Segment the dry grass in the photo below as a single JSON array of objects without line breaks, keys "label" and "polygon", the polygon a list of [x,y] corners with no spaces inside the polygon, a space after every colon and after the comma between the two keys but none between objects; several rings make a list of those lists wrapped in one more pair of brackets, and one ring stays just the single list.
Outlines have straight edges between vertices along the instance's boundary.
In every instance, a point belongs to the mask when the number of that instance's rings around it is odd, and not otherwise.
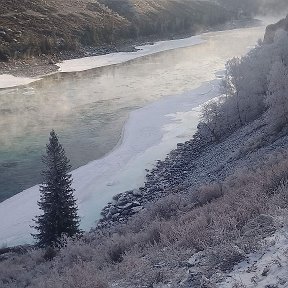
[{"label": "dry grass", "polygon": [[121,44],[126,39],[155,35],[162,36],[166,34],[185,31],[191,33],[196,31],[200,26],[204,27],[225,22],[229,18],[228,13],[217,5],[208,2],[188,1],[182,3],[172,0],[147,0],[143,1],[113,0],[90,1],[86,0],[33,0],[17,1],[10,0],[1,2],[0,19],[0,61],[21,58],[57,53],[69,50],[79,50],[84,46],[96,46]]}]

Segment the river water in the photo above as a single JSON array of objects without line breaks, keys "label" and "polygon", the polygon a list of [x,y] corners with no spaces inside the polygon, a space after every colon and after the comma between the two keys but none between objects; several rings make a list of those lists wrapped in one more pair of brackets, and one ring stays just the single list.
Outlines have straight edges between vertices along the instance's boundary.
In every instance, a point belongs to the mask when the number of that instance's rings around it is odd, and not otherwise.
[{"label": "river water", "polygon": [[226,61],[232,57],[245,54],[247,50],[255,45],[258,39],[263,37],[264,27],[250,28],[208,33],[202,36],[204,42],[194,46],[166,51],[132,60],[125,63],[98,68],[82,72],[64,73],[53,74],[29,85],[0,90],[0,202],[21,191],[40,182],[41,178],[40,172],[42,168],[41,156],[45,151],[45,144],[48,140],[49,133],[52,128],[56,130],[74,169],[100,157],[112,150],[120,139],[122,129],[131,111],[144,106],[166,96],[180,94],[194,89],[204,82],[214,79],[217,72],[224,69]]}]

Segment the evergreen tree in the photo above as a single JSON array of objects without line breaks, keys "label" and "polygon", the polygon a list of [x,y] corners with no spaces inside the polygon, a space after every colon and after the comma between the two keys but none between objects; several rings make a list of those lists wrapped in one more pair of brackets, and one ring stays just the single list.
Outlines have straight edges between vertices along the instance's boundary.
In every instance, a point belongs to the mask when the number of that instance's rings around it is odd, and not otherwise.
[{"label": "evergreen tree", "polygon": [[75,190],[71,187],[72,181],[71,175],[69,172],[71,167],[62,146],[59,142],[56,134],[53,129],[50,134],[49,142],[46,146],[46,150],[47,154],[43,156],[42,160],[47,169],[42,172],[44,182],[40,186],[40,190],[41,196],[38,204],[43,213],[42,215],[38,216],[34,220],[36,224],[34,227],[39,233],[32,236],[37,240],[39,247],[45,247],[49,246],[54,247],[59,246],[61,237],[64,236],[71,237],[80,233],[79,226],[80,219],[77,214],[78,208],[73,194]]}]

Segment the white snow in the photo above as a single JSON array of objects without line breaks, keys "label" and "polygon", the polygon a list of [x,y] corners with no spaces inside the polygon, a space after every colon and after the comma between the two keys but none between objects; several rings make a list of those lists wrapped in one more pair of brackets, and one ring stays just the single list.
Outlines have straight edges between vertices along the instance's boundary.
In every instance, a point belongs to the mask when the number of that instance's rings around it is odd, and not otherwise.
[{"label": "white snow", "polygon": [[[266,244],[264,246],[259,252],[249,255],[248,259],[235,267],[233,271],[226,276],[226,280],[217,286],[219,288],[242,287],[248,288],[256,287],[260,288],[267,287],[288,287],[288,278],[287,274],[288,264],[288,231],[286,226],[271,237],[265,239]],[[239,286],[233,286],[235,285],[241,285]]]},{"label": "white snow", "polygon": [[112,53],[104,55],[88,57],[76,59],[68,60],[62,62],[57,64],[60,72],[73,72],[82,71],[104,66],[113,65],[126,62],[134,59],[153,54],[174,49],[182,48],[200,44],[204,42],[200,35],[198,36],[194,36],[187,38],[174,40],[160,41],[150,45],[136,46],[137,52],[120,52]]},{"label": "white snow", "polygon": [[[184,142],[192,137],[198,123],[200,110],[199,105],[218,95],[218,86],[219,80],[215,80],[209,83],[205,83],[197,89],[177,96],[169,96],[131,113],[123,131],[122,141],[113,151],[101,159],[89,163],[73,171],[74,186],[79,206],[79,213],[81,217],[81,227],[86,230],[94,226],[95,222],[99,217],[101,209],[111,200],[112,196],[118,193],[137,188],[144,183],[146,169],[153,167],[156,159],[162,159],[180,142]],[[32,238],[30,234],[34,230],[29,226],[33,224],[32,218],[40,213],[37,206],[37,201],[39,197],[39,186],[34,186],[1,203],[0,204],[0,245],[14,245],[31,242]]]},{"label": "white snow", "polygon": [[32,82],[40,80],[40,78],[34,78],[20,77],[16,77],[12,75],[6,74],[1,74],[0,77],[0,89],[3,88],[9,88],[18,86],[22,85],[26,85],[32,83]]}]

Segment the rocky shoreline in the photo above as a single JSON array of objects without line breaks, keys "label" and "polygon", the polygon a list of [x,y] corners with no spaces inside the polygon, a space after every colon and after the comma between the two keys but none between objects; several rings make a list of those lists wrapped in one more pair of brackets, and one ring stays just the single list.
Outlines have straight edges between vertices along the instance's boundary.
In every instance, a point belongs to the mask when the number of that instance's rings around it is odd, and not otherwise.
[{"label": "rocky shoreline", "polygon": [[177,194],[180,189],[182,194],[189,186],[184,184],[194,167],[198,159],[212,143],[199,138],[196,134],[192,139],[183,143],[178,143],[177,148],[169,153],[163,161],[157,159],[155,167],[151,171],[147,170],[146,180],[143,187],[130,191],[118,194],[113,197],[113,201],[108,203],[103,209],[101,213],[102,218],[99,220],[96,228],[108,228],[112,226],[116,223],[126,223],[131,216],[146,208],[147,205],[164,197],[174,190]]},{"label": "rocky shoreline", "polygon": [[113,201],[109,202],[103,209],[101,213],[102,218],[97,223],[96,229],[110,228],[118,224],[123,224],[127,222],[131,216],[148,207],[152,203],[172,193],[179,195],[192,194],[202,185],[213,183],[218,183],[234,173],[238,168],[245,169],[245,167],[257,167],[271,152],[284,149],[288,149],[288,136],[268,139],[267,134],[266,125],[263,125],[263,119],[259,119],[236,131],[226,138],[219,142],[205,141],[196,133],[192,139],[183,143],[178,143],[177,148],[169,153],[163,161],[157,160],[155,167],[151,171],[147,171],[146,180],[143,187],[134,190],[121,193],[113,197]]},{"label": "rocky shoreline", "polygon": [[192,139],[183,143],[178,143],[177,148],[169,153],[163,161],[157,159],[155,166],[150,172],[147,168],[146,180],[143,187],[133,190],[118,194],[113,197],[113,201],[108,203],[103,209],[101,213],[102,218],[98,222],[97,228],[109,227],[113,222],[124,223],[127,221],[130,216],[144,209],[145,205],[162,197],[169,192],[183,183],[189,172],[189,170],[193,168],[193,163],[204,150],[208,144],[198,139],[194,136]]}]

